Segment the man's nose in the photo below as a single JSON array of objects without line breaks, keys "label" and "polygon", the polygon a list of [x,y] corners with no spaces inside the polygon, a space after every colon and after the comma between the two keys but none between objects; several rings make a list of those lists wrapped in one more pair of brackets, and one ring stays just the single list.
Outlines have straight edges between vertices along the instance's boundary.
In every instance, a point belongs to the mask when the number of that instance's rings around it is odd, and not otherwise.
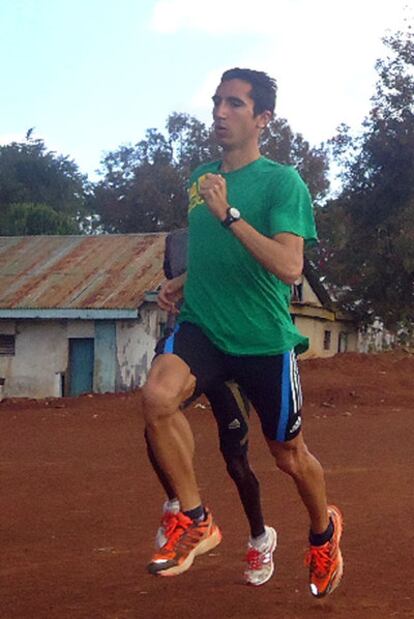
[{"label": "man's nose", "polygon": [[223,118],[225,117],[227,112],[227,108],[224,102],[219,102],[214,108],[213,113],[213,117],[219,119],[219,118]]}]

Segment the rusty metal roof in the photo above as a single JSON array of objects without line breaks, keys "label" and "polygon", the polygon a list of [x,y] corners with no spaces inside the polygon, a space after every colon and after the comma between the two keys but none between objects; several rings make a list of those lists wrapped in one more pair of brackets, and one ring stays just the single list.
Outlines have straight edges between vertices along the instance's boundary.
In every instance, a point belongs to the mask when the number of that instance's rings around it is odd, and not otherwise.
[{"label": "rusty metal roof", "polygon": [[156,289],[164,277],[162,268],[166,234],[141,234],[82,236],[46,236],[0,237],[0,309],[26,310],[31,309],[101,310],[136,309],[143,303],[145,292]]}]

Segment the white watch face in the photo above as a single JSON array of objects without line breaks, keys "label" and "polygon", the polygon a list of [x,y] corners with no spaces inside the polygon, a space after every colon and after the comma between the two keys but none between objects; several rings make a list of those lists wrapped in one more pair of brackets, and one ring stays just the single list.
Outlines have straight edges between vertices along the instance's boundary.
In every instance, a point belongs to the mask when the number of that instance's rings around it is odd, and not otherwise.
[{"label": "white watch face", "polygon": [[240,213],[238,209],[234,207],[230,207],[229,211],[228,211],[230,216],[236,219],[240,218]]}]

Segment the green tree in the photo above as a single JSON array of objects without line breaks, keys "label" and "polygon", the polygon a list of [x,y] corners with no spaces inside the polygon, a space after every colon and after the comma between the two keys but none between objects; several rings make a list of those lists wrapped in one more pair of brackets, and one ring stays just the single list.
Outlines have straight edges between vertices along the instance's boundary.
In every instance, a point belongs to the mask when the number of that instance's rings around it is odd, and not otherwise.
[{"label": "green tree", "polygon": [[186,214],[186,196],[179,173],[175,167],[169,164],[151,163],[146,162],[136,167],[131,178],[122,183],[118,178],[115,186],[103,181],[98,183],[95,189],[95,208],[100,220],[100,224],[105,231],[115,233],[148,232],[170,230],[184,225]]},{"label": "green tree", "polygon": [[220,158],[220,150],[213,138],[211,130],[203,123],[194,117],[187,114],[174,112],[168,117],[166,125],[169,142],[172,148],[175,163],[184,179],[188,179],[190,172],[203,163]]},{"label": "green tree", "polygon": [[57,230],[68,230],[80,232],[85,224],[87,212],[87,199],[89,188],[86,177],[80,173],[76,164],[68,158],[48,150],[42,140],[32,139],[30,130],[25,142],[16,142],[0,147],[0,234],[11,234],[14,227],[12,218],[19,214],[21,221],[25,220],[22,234],[37,234],[29,231],[38,229],[45,233],[64,233]]},{"label": "green tree", "polygon": [[79,229],[75,221],[68,216],[57,212],[48,205],[40,204],[32,204],[22,203],[8,205],[0,214],[0,228],[2,235],[9,236],[18,236],[52,234],[79,234]]},{"label": "green tree", "polygon": [[378,60],[376,65],[378,79],[370,113],[364,122],[362,134],[358,137],[352,137],[346,127],[342,127],[332,144],[334,154],[345,165],[342,176],[343,188],[339,196],[318,212],[320,235],[319,264],[329,279],[340,286],[344,302],[364,322],[370,322],[374,316],[380,317],[388,327],[413,324],[414,290],[414,35],[409,28],[386,37],[384,42],[388,50],[386,57]]},{"label": "green tree", "polygon": [[102,163],[101,173],[105,176],[95,187],[95,210],[98,214],[102,228],[109,232],[145,232],[169,230],[183,225],[186,213],[185,209],[186,201],[185,187],[179,169],[174,160],[173,147],[167,138],[155,129],[149,129],[146,134],[146,138],[133,146],[122,146],[116,151],[108,153]]},{"label": "green tree", "polygon": [[281,163],[296,167],[308,186],[313,199],[317,203],[322,203],[329,190],[329,161],[328,150],[323,144],[318,147],[311,147],[300,133],[294,133],[290,127],[287,120],[283,118],[276,117],[269,124],[262,137],[261,152],[266,156]]}]

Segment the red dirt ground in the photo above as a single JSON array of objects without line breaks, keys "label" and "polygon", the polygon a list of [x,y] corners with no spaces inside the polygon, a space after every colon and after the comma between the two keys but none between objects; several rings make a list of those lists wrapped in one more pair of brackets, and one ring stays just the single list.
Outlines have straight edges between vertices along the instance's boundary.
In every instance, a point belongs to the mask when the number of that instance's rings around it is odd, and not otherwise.
[{"label": "red dirt ground", "polygon": [[289,478],[276,471],[263,443],[255,415],[252,422],[251,459],[261,482],[266,521],[279,529],[276,575],[265,586],[255,589],[242,584],[243,558],[248,531],[232,482],[227,478],[217,447],[215,424],[207,407],[188,411],[197,441],[196,463],[203,495],[223,529],[223,543],[208,556],[199,557],[190,571],[176,578],[152,577],[144,569],[150,555],[163,497],[146,459],[139,410],[140,394],[85,396],[75,399],[7,400],[0,403],[0,464],[2,499],[0,515],[1,554],[0,573],[0,619],[191,619],[305,619],[381,619],[414,617],[413,517],[414,421],[414,356],[386,353],[379,355],[344,354],[327,360],[309,360],[301,363],[305,400],[305,432],[309,446],[324,464],[330,499],[343,509],[346,525],[343,541],[345,572],[342,585],[329,599],[317,601],[308,594],[303,557],[307,534],[307,519]]}]

